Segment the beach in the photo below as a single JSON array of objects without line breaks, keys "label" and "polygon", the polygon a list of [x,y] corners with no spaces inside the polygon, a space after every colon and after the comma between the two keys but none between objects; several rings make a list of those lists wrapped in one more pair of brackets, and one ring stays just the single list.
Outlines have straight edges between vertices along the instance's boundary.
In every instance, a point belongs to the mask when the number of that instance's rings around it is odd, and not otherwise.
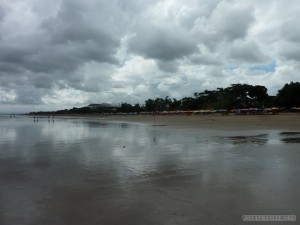
[{"label": "beach", "polygon": [[[231,224],[261,224],[261,222],[243,222],[243,215],[298,215],[300,208],[299,176],[300,170],[300,130],[298,114],[278,114],[280,115],[228,116],[148,116],[122,116],[56,117],[50,120],[46,117],[40,117],[37,121],[30,117],[0,118],[0,224],[47,225],[71,224],[76,225],[88,224],[159,225],[187,224],[191,225],[206,224],[226,225]],[[297,224],[297,222],[282,222],[279,224]]]},{"label": "beach", "polygon": [[214,129],[221,130],[234,129],[238,130],[240,129],[245,130],[249,129],[253,130],[258,129],[275,129],[300,130],[300,114],[292,113],[280,113],[282,114],[270,115],[192,115],[188,116],[184,115],[163,115],[165,116],[159,115],[115,115],[104,117],[104,120],[112,121],[133,122],[145,123],[147,124],[161,126],[167,126],[175,128],[186,128],[195,129],[199,128],[204,129]]}]

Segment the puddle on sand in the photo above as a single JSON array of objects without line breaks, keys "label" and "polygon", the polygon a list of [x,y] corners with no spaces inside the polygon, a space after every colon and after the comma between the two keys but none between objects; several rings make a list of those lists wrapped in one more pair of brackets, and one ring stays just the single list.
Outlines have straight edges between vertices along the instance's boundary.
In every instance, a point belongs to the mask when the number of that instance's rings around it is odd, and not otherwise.
[{"label": "puddle on sand", "polygon": [[300,137],[295,137],[291,138],[283,138],[282,141],[286,143],[300,143]]},{"label": "puddle on sand", "polygon": [[281,132],[280,135],[285,136],[290,136],[286,138],[282,138],[281,140],[286,143],[300,143],[300,132]]},{"label": "puddle on sand", "polygon": [[225,140],[233,144],[238,144],[236,145],[243,144],[257,144],[259,145],[266,144],[268,139],[267,140],[268,134],[260,134],[260,135],[242,136],[233,136],[225,137]]},{"label": "puddle on sand", "polygon": [[280,135],[300,135],[300,132],[281,132]]}]

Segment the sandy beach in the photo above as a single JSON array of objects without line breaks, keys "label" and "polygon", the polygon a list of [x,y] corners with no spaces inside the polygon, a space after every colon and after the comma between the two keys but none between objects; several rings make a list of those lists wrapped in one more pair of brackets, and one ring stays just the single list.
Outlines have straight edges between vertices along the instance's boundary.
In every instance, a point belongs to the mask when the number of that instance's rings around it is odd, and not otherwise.
[{"label": "sandy beach", "polygon": [[195,115],[187,116],[182,115],[178,116],[163,116],[159,115],[153,116],[149,115],[117,116],[115,115],[102,118],[105,120],[113,121],[132,122],[145,123],[158,126],[167,126],[169,127],[197,129],[197,128],[208,129],[228,130],[229,129],[239,130],[256,129],[275,129],[300,130],[300,114],[284,113],[274,115],[228,115],[224,116],[218,115],[201,115],[193,116]]}]

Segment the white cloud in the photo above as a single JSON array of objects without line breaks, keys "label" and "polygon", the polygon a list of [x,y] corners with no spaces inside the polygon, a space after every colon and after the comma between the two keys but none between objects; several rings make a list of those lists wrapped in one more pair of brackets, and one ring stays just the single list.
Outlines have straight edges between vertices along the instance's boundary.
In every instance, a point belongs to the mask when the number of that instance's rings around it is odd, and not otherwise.
[{"label": "white cloud", "polygon": [[14,91],[12,90],[7,89],[5,88],[1,88],[0,86],[0,104],[11,103],[15,101],[16,97],[16,95]]}]

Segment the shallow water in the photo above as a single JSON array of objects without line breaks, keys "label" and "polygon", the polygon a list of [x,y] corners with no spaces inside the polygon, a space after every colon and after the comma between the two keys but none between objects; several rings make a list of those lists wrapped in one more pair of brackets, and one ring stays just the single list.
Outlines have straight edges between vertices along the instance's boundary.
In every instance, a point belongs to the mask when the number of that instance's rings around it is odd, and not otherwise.
[{"label": "shallow water", "polygon": [[300,166],[300,144],[296,141],[300,136],[300,132],[280,130],[270,130],[230,131],[174,129],[167,127],[157,127],[139,123],[110,122],[79,119],[54,119],[40,118],[38,122],[29,117],[0,117],[0,224],[20,224],[24,225],[41,224],[73,224],[196,224],[242,224],[242,214],[281,214],[296,215],[300,210],[300,182],[299,178]]}]

